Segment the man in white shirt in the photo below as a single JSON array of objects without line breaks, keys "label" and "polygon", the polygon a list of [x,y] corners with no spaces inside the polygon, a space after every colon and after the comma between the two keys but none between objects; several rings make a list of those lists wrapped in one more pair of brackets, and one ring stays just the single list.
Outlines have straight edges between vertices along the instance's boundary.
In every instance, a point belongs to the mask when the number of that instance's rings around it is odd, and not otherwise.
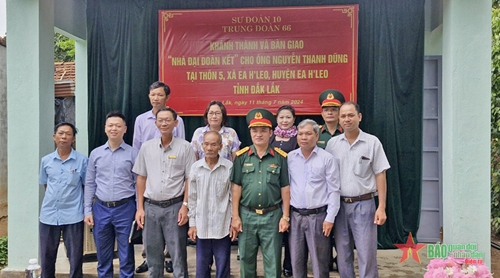
[{"label": "man in white shirt", "polygon": [[204,158],[197,161],[191,167],[189,180],[188,205],[189,228],[188,233],[190,239],[197,242],[196,251],[196,277],[205,278],[210,278],[210,266],[212,261],[212,257],[215,257],[216,269],[216,278],[226,278],[230,277],[230,262],[231,240],[235,239],[237,234],[231,229],[231,183],[229,179],[232,168],[232,162],[224,158],[220,157],[218,153],[222,147],[222,137],[218,132],[210,131],[204,134],[202,146],[205,156]]},{"label": "man in white shirt", "polygon": [[[354,257],[353,245],[356,246],[359,268],[359,277],[378,277],[377,258],[377,225],[383,225],[386,220],[386,194],[387,190],[386,179],[386,170],[390,168],[389,164],[381,143],[378,138],[362,131],[359,127],[362,117],[358,104],[350,101],[343,104],[340,109],[340,123],[345,133],[331,139],[325,149],[339,159],[341,204],[338,214],[335,221],[334,234],[336,245],[339,273],[341,277],[351,278],[355,277],[353,261]],[[378,207],[376,207],[375,196],[378,196]]]}]

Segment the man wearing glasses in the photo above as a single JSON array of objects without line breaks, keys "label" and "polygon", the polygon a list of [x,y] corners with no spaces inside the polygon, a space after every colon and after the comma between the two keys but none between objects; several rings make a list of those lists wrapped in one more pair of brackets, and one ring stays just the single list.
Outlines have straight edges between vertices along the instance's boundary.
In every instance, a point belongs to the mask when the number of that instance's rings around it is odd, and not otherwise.
[{"label": "man wearing glasses", "polygon": [[173,136],[172,131],[178,123],[176,112],[170,108],[160,108],[156,115],[156,125],[162,136],[143,143],[132,171],[138,175],[136,184],[138,204],[136,218],[139,227],[144,229],[143,235],[146,239],[145,248],[149,269],[149,277],[163,277],[164,247],[166,243],[172,258],[174,277],[188,277],[187,264],[187,252],[186,248],[188,227],[187,206],[188,179],[190,169],[195,160],[195,156],[190,144],[186,141]]},{"label": "man wearing glasses", "polygon": [[[156,118],[156,114],[158,110],[165,107],[171,92],[168,85],[160,81],[156,81],[149,86],[149,95],[148,95],[152,108],[152,109],[140,114],[135,120],[132,146],[138,151],[139,151],[143,143],[154,138],[159,138],[161,135],[155,123]],[[178,122],[176,128],[175,126],[172,132],[173,136],[183,139],[185,139],[185,133],[184,124],[182,118],[178,115],[177,120]],[[165,248],[165,255],[166,259],[165,264],[166,271],[170,273],[172,272],[172,263],[169,259],[170,255]],[[148,268],[147,260],[144,261],[141,265],[137,267],[136,272],[141,273],[146,272]],[[143,247],[142,255],[144,259],[146,259],[144,248]]]}]

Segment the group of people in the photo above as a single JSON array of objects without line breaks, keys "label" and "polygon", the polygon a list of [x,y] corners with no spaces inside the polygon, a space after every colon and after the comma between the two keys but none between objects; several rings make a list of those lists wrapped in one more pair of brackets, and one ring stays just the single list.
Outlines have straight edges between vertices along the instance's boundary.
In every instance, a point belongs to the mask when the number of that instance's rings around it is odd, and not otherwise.
[{"label": "group of people", "polygon": [[[105,144],[93,150],[88,158],[71,148],[77,132],[73,123],[56,124],[53,136],[57,149],[41,159],[39,183],[46,189],[40,215],[40,242],[42,277],[55,277],[55,263],[61,232],[70,262],[70,277],[82,277],[83,237],[84,223],[92,227],[97,253],[99,277],[113,277],[113,259],[116,240],[120,265],[120,277],[134,277],[134,246],[128,242],[134,223],[143,230],[144,262],[136,271],[149,271],[149,277],[162,277],[165,269],[176,277],[187,277],[187,239],[196,240],[196,277],[210,277],[211,267],[215,261],[216,277],[230,277],[231,242],[238,238],[241,277],[256,277],[257,252],[260,246],[266,277],[292,276],[307,277],[307,263],[310,256],[314,277],[328,277],[332,259],[332,233],[336,248],[338,269],[341,277],[354,277],[354,247],[357,251],[360,277],[378,277],[376,257],[377,247],[377,225],[385,224],[386,183],[385,172],[390,167],[381,144],[377,138],[360,130],[359,123],[362,118],[359,106],[353,102],[345,102],[343,95],[334,89],[321,92],[319,99],[325,124],[320,125],[308,118],[295,125],[295,109],[289,105],[280,107],[275,115],[264,108],[251,109],[246,118],[253,145],[240,149],[240,141],[235,130],[227,126],[227,110],[220,101],[209,102],[203,117],[207,126],[196,129],[190,143],[186,141],[183,121],[174,109],[166,106],[171,88],[158,80],[149,87],[149,96],[152,109],[136,117],[132,147],[125,143],[123,137],[127,129],[125,116],[119,111],[110,112],[106,117],[105,130],[108,139]],[[282,245],[285,244],[285,257],[281,268]]]}]

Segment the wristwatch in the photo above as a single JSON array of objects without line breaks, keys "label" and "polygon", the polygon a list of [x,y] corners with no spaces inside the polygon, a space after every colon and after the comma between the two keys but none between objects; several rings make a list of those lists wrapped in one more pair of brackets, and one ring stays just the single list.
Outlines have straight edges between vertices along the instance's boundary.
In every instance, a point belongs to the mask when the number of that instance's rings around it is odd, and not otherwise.
[{"label": "wristwatch", "polygon": [[182,205],[185,205],[183,206],[188,207],[188,203],[187,202],[183,202]]},{"label": "wristwatch", "polygon": [[290,221],[290,217],[284,216],[282,216],[282,219],[288,222]]}]

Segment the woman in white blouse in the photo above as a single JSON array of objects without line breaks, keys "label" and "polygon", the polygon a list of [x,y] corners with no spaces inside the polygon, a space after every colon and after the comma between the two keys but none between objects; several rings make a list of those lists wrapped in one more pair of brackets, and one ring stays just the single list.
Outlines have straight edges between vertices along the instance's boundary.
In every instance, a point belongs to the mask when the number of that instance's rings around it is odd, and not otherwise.
[{"label": "woman in white blouse", "polygon": [[235,130],[229,127],[226,127],[228,117],[225,106],[219,101],[211,101],[208,105],[203,116],[206,126],[201,127],[196,129],[193,135],[191,143],[196,155],[197,160],[198,159],[204,158],[204,154],[202,146],[203,138],[204,134],[209,131],[215,131],[221,134],[223,147],[219,153],[220,157],[233,161],[241,143]]}]

